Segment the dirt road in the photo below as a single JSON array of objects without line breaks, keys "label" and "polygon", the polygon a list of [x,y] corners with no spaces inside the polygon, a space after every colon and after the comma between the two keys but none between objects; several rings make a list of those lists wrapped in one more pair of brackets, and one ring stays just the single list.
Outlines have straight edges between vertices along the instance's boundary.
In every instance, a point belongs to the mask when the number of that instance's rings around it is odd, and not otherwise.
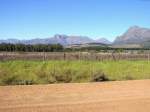
[{"label": "dirt road", "polygon": [[73,84],[62,84],[46,85],[24,86],[1,86],[0,89],[0,112],[150,112],[150,80],[140,80],[138,81],[121,81],[101,83],[95,83]]}]

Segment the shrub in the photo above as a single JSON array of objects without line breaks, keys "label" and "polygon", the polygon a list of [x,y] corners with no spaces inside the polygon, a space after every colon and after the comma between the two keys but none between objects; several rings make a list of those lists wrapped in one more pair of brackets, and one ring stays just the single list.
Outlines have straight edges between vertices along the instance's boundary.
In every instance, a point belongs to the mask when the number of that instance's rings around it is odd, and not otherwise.
[{"label": "shrub", "polygon": [[133,80],[135,79],[131,76],[127,75],[127,77],[126,75],[124,79],[127,80]]},{"label": "shrub", "polygon": [[16,82],[17,76],[12,75],[14,76],[9,75],[11,76],[7,77],[6,77],[2,80],[3,84],[8,85],[12,85],[16,84]]},{"label": "shrub", "polygon": [[72,76],[68,74],[63,74],[59,75],[56,75],[55,78],[58,83],[68,83],[72,81]]},{"label": "shrub", "polygon": [[98,72],[94,74],[92,78],[92,82],[98,82],[105,81],[109,81],[109,78],[102,72]]},{"label": "shrub", "polygon": [[34,80],[30,79],[20,79],[16,76],[12,76],[8,77],[3,80],[3,84],[6,85],[29,85],[36,84],[36,82]]}]

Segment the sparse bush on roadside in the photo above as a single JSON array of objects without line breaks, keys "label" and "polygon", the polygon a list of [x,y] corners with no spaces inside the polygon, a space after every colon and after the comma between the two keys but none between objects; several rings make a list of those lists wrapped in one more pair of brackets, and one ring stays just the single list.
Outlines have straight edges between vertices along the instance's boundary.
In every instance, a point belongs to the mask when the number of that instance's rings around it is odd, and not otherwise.
[{"label": "sparse bush on roadside", "polygon": [[59,74],[61,75],[57,75],[55,76],[56,82],[61,83],[68,83],[72,81],[72,79],[71,75],[67,74]]},{"label": "sparse bush on roadside", "polygon": [[134,80],[133,76],[127,75],[126,75],[124,79],[127,80]]},{"label": "sparse bush on roadside", "polygon": [[17,76],[13,76],[9,75],[11,76],[5,77],[2,81],[3,83],[7,85],[12,85],[16,84],[17,86],[16,79]]},{"label": "sparse bush on roadside", "polygon": [[51,75],[50,74],[47,78],[47,80],[48,84],[52,84],[57,83],[55,76]]},{"label": "sparse bush on roadside", "polygon": [[17,76],[10,76],[12,77],[7,77],[2,81],[4,85],[28,85],[37,84],[37,82],[33,79],[19,79],[19,77]]},{"label": "sparse bush on roadside", "polygon": [[71,69],[62,69],[60,72],[55,74],[55,76],[54,76],[57,83],[70,83],[72,80],[72,76]]},{"label": "sparse bush on roadside", "polygon": [[104,73],[99,71],[100,72],[95,73],[92,77],[92,81],[91,79],[92,82],[96,82],[109,81],[109,79]]},{"label": "sparse bush on roadside", "polygon": [[[73,82],[77,82],[80,83],[85,82],[89,82],[90,80],[90,75],[88,73],[84,72],[80,73],[82,72],[75,74],[75,76],[73,76]],[[88,70],[87,69],[87,71],[88,71]]]}]

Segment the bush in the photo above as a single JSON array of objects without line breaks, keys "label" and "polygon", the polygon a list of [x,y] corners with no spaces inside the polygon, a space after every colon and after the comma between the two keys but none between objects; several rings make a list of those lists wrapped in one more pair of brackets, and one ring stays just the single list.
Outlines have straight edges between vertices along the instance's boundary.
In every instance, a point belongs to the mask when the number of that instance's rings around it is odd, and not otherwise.
[{"label": "bush", "polygon": [[68,74],[63,74],[61,75],[57,75],[55,76],[56,82],[61,83],[68,83],[72,81],[72,76]]},{"label": "bush", "polygon": [[127,80],[133,80],[135,79],[131,76],[127,75],[127,77],[126,75],[124,79]]},{"label": "bush", "polygon": [[26,80],[28,79],[20,79],[16,76],[11,76],[6,78],[2,81],[4,85],[29,85],[36,84],[36,82],[34,80],[30,79]]},{"label": "bush", "polygon": [[8,77],[6,77],[2,80],[3,84],[9,85],[13,85],[16,84],[16,80],[17,76],[11,76],[11,75]]},{"label": "bush", "polygon": [[102,72],[97,72],[97,73],[93,75],[92,80],[92,82],[96,82],[109,81],[109,78]]}]

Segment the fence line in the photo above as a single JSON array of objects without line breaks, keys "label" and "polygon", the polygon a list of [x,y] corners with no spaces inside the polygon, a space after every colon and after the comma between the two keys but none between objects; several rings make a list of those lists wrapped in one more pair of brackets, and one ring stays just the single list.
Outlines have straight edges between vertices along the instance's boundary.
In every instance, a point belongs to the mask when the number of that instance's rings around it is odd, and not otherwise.
[{"label": "fence line", "polygon": [[46,52],[24,52],[20,53],[12,52],[1,52],[0,55],[0,61],[7,60],[93,60],[97,61],[110,60],[115,60],[113,61],[122,60],[147,60],[149,63],[150,59],[150,54],[148,53],[133,54],[127,53],[97,53],[81,52],[76,52],[72,53],[71,51],[71,53],[65,52],[54,52],[50,53]]}]

